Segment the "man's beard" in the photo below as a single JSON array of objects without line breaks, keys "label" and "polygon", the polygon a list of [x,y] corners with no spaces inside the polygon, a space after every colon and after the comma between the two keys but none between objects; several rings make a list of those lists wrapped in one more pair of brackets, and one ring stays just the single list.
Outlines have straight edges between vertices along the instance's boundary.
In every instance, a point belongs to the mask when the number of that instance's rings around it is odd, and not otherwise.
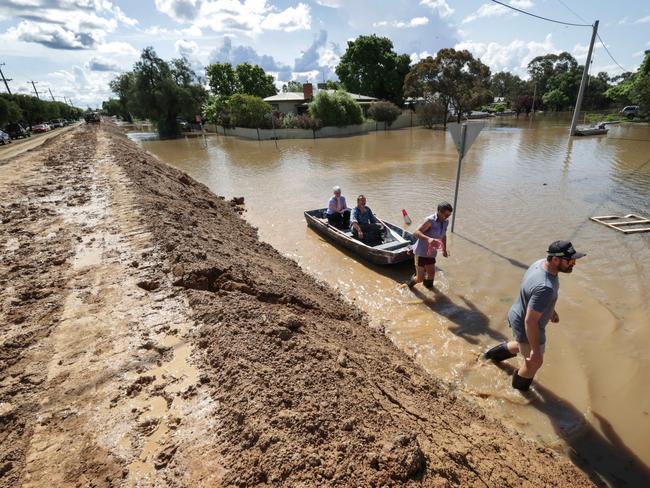
[{"label": "man's beard", "polygon": [[572,273],[573,269],[573,266],[567,266],[567,267],[563,269],[561,267],[559,270],[560,272],[565,273]]}]

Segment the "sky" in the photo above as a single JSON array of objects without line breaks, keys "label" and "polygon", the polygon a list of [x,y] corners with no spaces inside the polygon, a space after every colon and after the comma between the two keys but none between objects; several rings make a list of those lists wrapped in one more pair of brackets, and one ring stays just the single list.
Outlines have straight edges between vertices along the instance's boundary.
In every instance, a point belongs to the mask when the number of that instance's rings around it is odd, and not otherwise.
[{"label": "sky", "polygon": [[[130,70],[144,47],[152,46],[164,60],[185,55],[199,74],[210,61],[249,62],[258,64],[275,77],[278,85],[290,80],[318,82],[336,78],[334,70],[349,41],[360,35],[375,34],[392,39],[396,52],[410,54],[413,63],[446,47],[467,49],[496,72],[506,70],[526,78],[527,63],[536,56],[567,51],[584,64],[592,28],[556,24],[518,13],[488,0],[160,0],[0,0],[0,65],[13,93],[34,93],[33,80],[40,97],[72,100],[75,105],[96,107],[111,96],[109,81],[123,71]],[[611,76],[638,68],[646,49],[650,49],[650,3],[646,0],[502,0],[513,6],[541,16],[575,24],[590,24],[599,19],[599,35],[616,62],[611,59],[601,44],[597,41],[591,72],[607,71]],[[7,91],[0,80],[0,92]]]}]

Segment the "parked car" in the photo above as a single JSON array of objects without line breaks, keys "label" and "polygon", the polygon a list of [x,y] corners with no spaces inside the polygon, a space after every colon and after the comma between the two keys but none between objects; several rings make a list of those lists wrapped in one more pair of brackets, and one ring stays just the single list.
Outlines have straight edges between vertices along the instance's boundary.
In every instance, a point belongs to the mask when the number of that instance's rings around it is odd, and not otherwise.
[{"label": "parked car", "polygon": [[35,133],[41,133],[46,132],[51,130],[50,126],[45,123],[41,123],[43,124],[37,124],[32,127],[32,131]]},{"label": "parked car", "polygon": [[633,106],[627,106],[622,109],[619,113],[631,119],[639,115],[639,108],[638,104]]},{"label": "parked car", "polygon": [[61,119],[54,119],[50,121],[48,123],[51,129],[53,129],[58,128],[63,126]]},{"label": "parked car", "polygon": [[30,137],[30,131],[18,123],[11,123],[6,126],[5,130],[9,135],[13,139]]},{"label": "parked car", "polygon": [[4,132],[5,131],[0,130],[0,145],[4,145],[10,143],[11,143],[11,138],[8,133]]}]

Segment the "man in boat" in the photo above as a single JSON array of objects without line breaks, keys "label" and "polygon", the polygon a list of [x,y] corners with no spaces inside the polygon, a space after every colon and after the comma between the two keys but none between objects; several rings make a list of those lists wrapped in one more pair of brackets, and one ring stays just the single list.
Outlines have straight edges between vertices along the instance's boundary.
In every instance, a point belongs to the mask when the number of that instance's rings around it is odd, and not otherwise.
[{"label": "man in boat", "polygon": [[408,283],[408,287],[412,287],[419,283],[423,283],[425,287],[432,288],[434,283],[435,267],[437,253],[437,249],[440,248],[443,256],[448,257],[447,241],[446,234],[448,224],[448,220],[453,211],[451,204],[443,202],[438,205],[436,213],[427,217],[425,221],[413,234],[418,240],[414,248],[416,273]]},{"label": "man in boat", "polygon": [[348,229],[350,225],[350,210],[347,206],[345,197],[341,195],[341,188],[338,186],[333,186],[333,196],[329,201],[326,215],[329,224],[340,229]]},{"label": "man in boat", "polygon": [[559,316],[555,310],[559,289],[559,273],[571,273],[578,259],[586,254],[577,252],[569,241],[555,241],[548,247],[547,258],[536,261],[526,272],[520,287],[520,292],[508,313],[508,321],[513,333],[514,341],[504,342],[483,353],[483,358],[499,362],[514,357],[519,353],[523,359],[522,366],[514,372],[512,383],[513,388],[523,391],[528,390],[536,373],[542,365],[546,341],[545,329],[548,322],[559,323]]},{"label": "man in boat", "polygon": [[357,199],[357,206],[352,209],[350,221],[353,235],[360,240],[365,243],[372,246],[381,243],[381,233],[383,226],[375,216],[370,208],[366,206],[366,199],[364,195],[359,195]]}]

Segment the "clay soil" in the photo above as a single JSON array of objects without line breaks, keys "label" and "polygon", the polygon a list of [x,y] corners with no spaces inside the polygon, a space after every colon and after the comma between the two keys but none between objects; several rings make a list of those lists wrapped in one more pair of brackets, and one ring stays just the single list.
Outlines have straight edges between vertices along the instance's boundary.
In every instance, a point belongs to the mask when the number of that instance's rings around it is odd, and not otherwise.
[{"label": "clay soil", "polygon": [[138,148],[111,124],[78,127],[0,165],[0,487],[81,486],[490,486],[592,486],[588,478],[561,455],[510,432],[471,403],[423,371],[401,352],[352,305],[259,239],[255,230],[241,218],[242,207],[218,197],[187,175],[165,165]]}]

